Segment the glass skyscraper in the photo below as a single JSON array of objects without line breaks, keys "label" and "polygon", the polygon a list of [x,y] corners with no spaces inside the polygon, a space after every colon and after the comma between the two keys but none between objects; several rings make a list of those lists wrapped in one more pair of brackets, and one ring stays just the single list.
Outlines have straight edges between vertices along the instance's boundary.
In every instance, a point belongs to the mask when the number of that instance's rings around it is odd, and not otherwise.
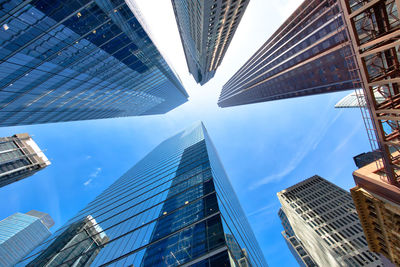
[{"label": "glass skyscraper", "polygon": [[54,222],[48,214],[33,210],[25,214],[17,213],[12,215],[1,221],[0,222],[0,266],[5,267],[11,267],[23,258],[48,237],[51,235],[49,228],[53,226]]},{"label": "glass skyscraper", "polygon": [[184,0],[171,0],[186,59],[189,71],[193,76],[196,82],[203,85],[214,77],[216,71],[223,59],[242,17],[250,0],[236,0],[232,1],[220,0],[204,0],[200,1]]},{"label": "glass skyscraper", "polygon": [[81,220],[70,225],[67,230],[62,233],[49,247],[34,260],[25,266],[31,267],[40,266],[56,266],[68,261],[68,266],[89,266],[94,260],[101,249],[103,244],[109,240],[108,237],[97,223],[95,219],[89,215]]},{"label": "glass skyscraper", "polygon": [[295,11],[259,49],[233,76],[223,87],[218,103],[219,107],[224,107],[248,104],[332,92],[346,90],[354,88],[352,79],[347,67],[345,53],[350,47],[342,17],[338,4],[338,0],[305,0]]},{"label": "glass skyscraper", "polygon": [[2,187],[28,177],[50,165],[50,161],[48,159],[28,133],[24,133],[22,134],[16,134],[10,137],[0,137],[0,187]]},{"label": "glass skyscraper", "polygon": [[134,0],[36,0],[30,1],[12,0],[0,2],[0,126],[6,126],[108,118],[165,113],[187,101],[188,96],[177,76],[164,59],[151,39],[139,11],[135,5]]},{"label": "glass skyscraper", "polygon": [[202,123],[197,123],[163,142],[152,151],[71,219],[53,235],[16,266],[53,266],[57,265],[68,266],[107,266],[187,266],[267,266],[260,248],[220,161],[216,151]]}]

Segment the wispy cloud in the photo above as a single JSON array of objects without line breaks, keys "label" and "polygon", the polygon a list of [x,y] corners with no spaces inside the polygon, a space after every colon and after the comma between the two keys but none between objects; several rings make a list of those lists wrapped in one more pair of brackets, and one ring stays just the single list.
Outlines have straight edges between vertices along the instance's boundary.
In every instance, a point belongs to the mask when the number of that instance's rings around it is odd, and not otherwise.
[{"label": "wispy cloud", "polygon": [[[310,132],[311,134],[307,135],[305,140],[299,147],[296,154],[291,159],[287,165],[285,165],[283,170],[277,173],[273,174],[261,179],[257,182],[250,185],[249,189],[253,190],[259,187],[273,182],[277,182],[297,168],[297,167],[303,160],[311,151],[316,149],[326,134],[328,130],[336,121],[339,118],[343,111],[341,109],[332,120],[327,120],[325,115],[319,116],[324,120],[318,120],[313,126]],[[326,114],[329,110],[324,110]],[[329,104],[328,109],[332,108]]]},{"label": "wispy cloud", "polygon": [[276,204],[274,203],[270,204],[269,204],[254,211],[247,214],[247,217],[250,217],[262,214],[274,212],[276,211]]},{"label": "wispy cloud", "polygon": [[354,124],[353,128],[352,128],[351,132],[349,132],[347,136],[343,139],[342,140],[338,146],[337,146],[333,152],[334,153],[338,152],[339,151],[348,144],[348,143],[358,132],[362,126],[362,120],[359,120],[358,123]]},{"label": "wispy cloud", "polygon": [[97,168],[88,176],[92,177],[90,178],[82,184],[85,186],[88,186],[93,180],[95,178],[99,175],[102,170],[103,169],[99,167]]},{"label": "wispy cloud", "polygon": [[90,174],[90,177],[96,178],[98,176],[102,170],[103,169],[99,167],[97,168],[96,169],[96,170]]},{"label": "wispy cloud", "polygon": [[84,158],[87,160],[91,159],[93,157],[90,155],[88,155]]},{"label": "wispy cloud", "polygon": [[83,184],[84,186],[88,186],[92,181],[91,177],[90,179],[89,179],[85,182]]}]

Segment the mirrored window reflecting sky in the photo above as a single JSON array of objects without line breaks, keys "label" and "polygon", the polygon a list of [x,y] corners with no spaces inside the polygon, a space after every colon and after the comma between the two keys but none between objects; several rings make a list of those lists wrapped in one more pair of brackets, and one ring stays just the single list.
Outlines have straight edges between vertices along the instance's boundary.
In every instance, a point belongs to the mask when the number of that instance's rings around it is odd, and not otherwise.
[{"label": "mirrored window reflecting sky", "polygon": [[189,74],[170,1],[148,0],[136,0],[151,31],[154,41],[171,66],[175,69],[190,96],[189,101],[164,115],[98,120],[0,128],[0,136],[8,136],[18,133],[28,132],[45,152],[52,165],[31,177],[0,189],[0,199],[8,201],[0,207],[0,220],[16,212],[26,212],[33,209],[49,213],[56,223],[52,230],[56,230],[147,154],[159,143],[200,119],[205,125],[262,249],[269,266],[296,266],[295,261],[281,235],[282,227],[277,213],[280,205],[276,196],[277,192],[313,175],[317,174],[347,190],[355,185],[351,175],[356,168],[351,157],[370,150],[360,113],[357,109],[335,110],[334,105],[350,91],[283,100],[221,109],[216,104],[222,87],[226,82],[269,37],[295,9],[302,0],[287,0],[277,1],[251,0],[221,65],[214,78],[201,88]]}]

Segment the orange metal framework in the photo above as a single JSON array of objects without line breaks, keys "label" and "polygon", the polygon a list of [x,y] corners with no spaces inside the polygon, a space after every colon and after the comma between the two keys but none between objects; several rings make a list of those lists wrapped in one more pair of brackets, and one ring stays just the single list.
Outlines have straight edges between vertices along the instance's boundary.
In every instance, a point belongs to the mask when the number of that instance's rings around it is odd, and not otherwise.
[{"label": "orange metal framework", "polygon": [[[384,179],[391,184],[400,187],[400,152],[400,140],[400,68],[399,63],[400,25],[399,12],[400,0],[340,0],[351,43],[353,48],[346,56],[350,73],[358,84],[357,88],[363,88],[363,93],[367,101],[367,109],[361,108],[372,148],[379,149],[382,153],[383,168],[379,168],[385,173]],[[385,101],[377,103],[376,95],[384,97]]]}]

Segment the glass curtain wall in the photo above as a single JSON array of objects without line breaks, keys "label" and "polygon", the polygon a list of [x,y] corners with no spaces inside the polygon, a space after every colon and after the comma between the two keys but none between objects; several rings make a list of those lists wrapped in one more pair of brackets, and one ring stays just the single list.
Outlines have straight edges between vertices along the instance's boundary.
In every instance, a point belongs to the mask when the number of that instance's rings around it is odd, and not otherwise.
[{"label": "glass curtain wall", "polygon": [[[175,266],[186,264],[197,266],[235,266],[241,262],[243,266],[263,266],[267,265],[255,238],[210,140],[202,123],[197,123],[187,129],[164,141],[69,221],[22,262],[18,266],[69,266],[74,263],[80,266],[89,266],[84,260],[90,258],[91,266]],[[77,229],[88,216],[92,217],[91,224]],[[82,241],[94,246],[81,246]]]},{"label": "glass curtain wall", "polygon": [[34,0],[30,1],[13,0],[0,2],[0,126],[5,126],[118,117],[165,113],[187,101],[188,96],[179,79],[164,59],[143,27],[143,22],[133,0],[128,1],[120,0]]}]

